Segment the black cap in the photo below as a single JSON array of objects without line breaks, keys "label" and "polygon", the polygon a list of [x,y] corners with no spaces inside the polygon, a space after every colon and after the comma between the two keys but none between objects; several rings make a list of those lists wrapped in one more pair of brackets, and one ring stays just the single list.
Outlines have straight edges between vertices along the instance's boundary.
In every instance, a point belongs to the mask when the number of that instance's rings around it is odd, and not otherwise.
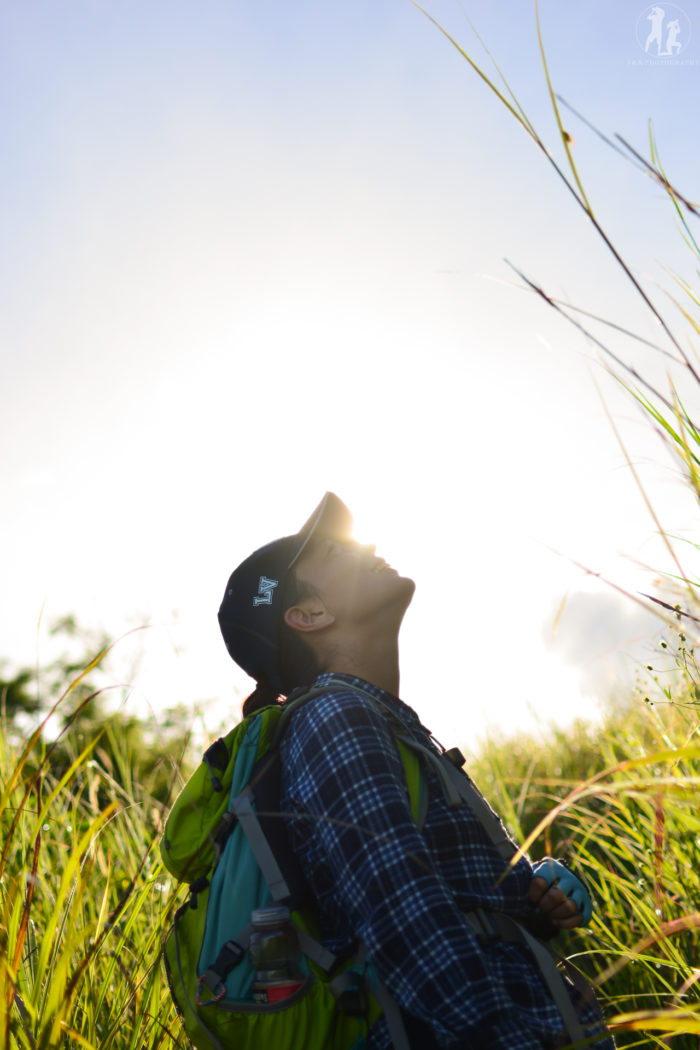
[{"label": "black cap", "polygon": [[264,682],[282,692],[278,653],[280,628],[283,614],[282,599],[286,577],[312,537],[327,537],[347,538],[351,533],[353,521],[350,511],[334,493],[327,492],[310,517],[297,534],[274,541],[256,551],[236,568],[229,579],[218,616],[220,626],[228,652],[235,662],[258,682]]}]

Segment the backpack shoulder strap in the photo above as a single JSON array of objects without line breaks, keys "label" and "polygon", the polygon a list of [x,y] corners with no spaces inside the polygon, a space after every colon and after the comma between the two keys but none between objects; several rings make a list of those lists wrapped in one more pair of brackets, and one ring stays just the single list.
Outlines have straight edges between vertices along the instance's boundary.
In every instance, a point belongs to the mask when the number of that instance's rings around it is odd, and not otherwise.
[{"label": "backpack shoulder strap", "polygon": [[400,734],[398,739],[421,756],[430,766],[439,778],[445,796],[449,805],[454,807],[463,803],[468,805],[481,824],[484,830],[504,861],[510,862],[519,849],[510,838],[502,822],[473,782],[463,770],[457,766],[448,753],[436,753],[407,734]]},{"label": "backpack shoulder strap", "polygon": [[[438,777],[445,797],[450,806],[457,806],[463,803],[469,806],[502,858],[509,863],[517,851],[517,847],[508,835],[504,825],[472,781],[460,767],[464,761],[457,749],[444,753],[434,751],[414,738],[408,731],[392,707],[383,700],[357,685],[343,682],[334,687],[362,695],[386,716],[392,726],[406,772],[414,818],[419,813],[423,818],[416,821],[422,828],[427,808],[426,790],[421,791],[419,770],[410,759],[411,753],[428,764]],[[297,696],[287,705],[278,723],[273,746],[281,739],[289,719],[300,706],[317,697],[333,690],[334,684],[313,687]]]},{"label": "backpack shoulder strap", "polygon": [[396,731],[401,725],[400,720],[388,705],[361,687],[344,682],[322,686],[314,686],[296,695],[284,705],[283,712],[277,724],[275,735],[271,743],[271,749],[278,747],[290,719],[302,706],[311,700],[335,690],[341,689],[355,693],[370,701],[387,719],[392,725],[393,734],[401,758],[405,773],[413,817],[419,828],[423,827],[427,815],[428,799],[427,786],[421,776],[420,765],[416,751],[411,745],[411,738]]}]

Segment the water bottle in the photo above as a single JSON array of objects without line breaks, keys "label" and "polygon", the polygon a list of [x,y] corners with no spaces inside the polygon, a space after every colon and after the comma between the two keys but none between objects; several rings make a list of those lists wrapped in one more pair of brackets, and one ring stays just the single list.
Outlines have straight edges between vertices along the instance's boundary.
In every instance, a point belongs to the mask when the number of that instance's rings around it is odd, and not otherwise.
[{"label": "water bottle", "polygon": [[253,1000],[258,1003],[275,1003],[292,995],[303,984],[302,958],[297,936],[290,919],[289,909],[281,904],[253,910],[251,914],[252,929],[248,950],[250,961],[255,971],[253,987]]}]

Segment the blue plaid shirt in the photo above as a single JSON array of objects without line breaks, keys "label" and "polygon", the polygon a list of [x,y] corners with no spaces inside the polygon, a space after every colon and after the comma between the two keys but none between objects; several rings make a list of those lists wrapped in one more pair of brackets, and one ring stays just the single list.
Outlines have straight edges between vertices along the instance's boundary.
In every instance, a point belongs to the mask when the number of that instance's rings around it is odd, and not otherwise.
[{"label": "blue plaid shirt", "polygon": [[[362,680],[339,674],[322,674],[313,685],[328,686],[328,692],[305,703],[293,717],[282,743],[282,811],[296,815],[290,822],[291,840],[319,908],[324,943],[332,951],[343,954],[360,937],[386,986],[404,1010],[427,1024],[437,1046],[490,1050],[538,1050],[558,1044],[563,1024],[532,957],[523,945],[499,940],[484,948],[462,914],[477,907],[535,918],[538,910],[527,900],[533,867],[524,856],[498,885],[505,864],[469,806],[448,807],[436,774],[428,767],[423,770],[429,801],[425,824],[419,832],[412,815],[404,770],[387,719],[375,703],[343,687],[349,682],[391,706],[407,731],[435,750],[433,739],[412,710],[395,697]],[[367,1050],[386,1050],[391,1044],[385,1020],[371,1026]],[[598,1007],[590,1006],[582,1017],[599,1028]],[[613,1048],[612,1040],[604,1037],[595,1044],[598,1050]]]}]

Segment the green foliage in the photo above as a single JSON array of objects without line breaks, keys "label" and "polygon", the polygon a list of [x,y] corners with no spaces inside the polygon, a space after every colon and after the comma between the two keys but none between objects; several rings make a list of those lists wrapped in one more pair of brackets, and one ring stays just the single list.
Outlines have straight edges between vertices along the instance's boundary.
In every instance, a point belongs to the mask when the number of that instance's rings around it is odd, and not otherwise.
[{"label": "green foliage", "polygon": [[14,746],[5,732],[0,745],[0,886],[0,1038],[4,1047],[38,1050],[77,1046],[102,1050],[173,1050],[186,1047],[160,966],[161,932],[176,905],[156,848],[164,813],[164,803],[132,774],[128,754],[109,728],[72,752],[61,738],[47,745],[39,727],[23,747]]},{"label": "green foliage", "polygon": [[106,637],[81,630],[73,618],[65,618],[51,630],[65,645],[60,655],[38,673],[23,669],[5,681],[0,747],[0,1037],[3,1046],[35,1050],[73,1046],[126,1050],[186,1047],[160,966],[161,932],[174,907],[169,876],[162,867],[156,846],[173,791],[179,789],[189,737],[186,714],[181,708],[164,713],[155,726],[106,703],[109,690],[105,662],[112,647]]},{"label": "green foliage", "polygon": [[621,711],[611,712],[600,727],[578,723],[568,730],[554,729],[543,739],[529,738],[491,740],[469,770],[532,856],[554,855],[566,858],[586,879],[597,903],[592,928],[569,935],[565,952],[597,983],[615,1027],[619,1046],[639,1045],[639,1028],[647,1032],[642,1045],[656,1045],[655,1030],[674,1034],[673,1050],[696,1050],[700,1021],[700,826],[696,797],[700,784],[700,740],[697,702],[679,675],[677,702],[661,704],[640,697]]},{"label": "green foliage", "polygon": [[33,672],[28,669],[23,669],[16,674],[7,678],[0,678],[0,711],[6,722],[14,723],[21,714],[34,715],[40,708],[40,702],[31,689],[31,684],[34,677]]},{"label": "green foliage", "polygon": [[[58,767],[53,754],[68,746],[62,738],[44,741],[39,728],[22,748],[11,743],[6,733],[0,746],[0,886],[0,1041],[9,1050],[47,1050],[64,1046],[108,1050],[183,1050],[187,1047],[159,964],[162,935],[178,903],[156,847],[167,805],[135,775],[117,737],[102,749],[110,729],[74,748],[69,765]],[[636,699],[626,710],[613,712],[600,728],[580,723],[567,730],[552,730],[545,740],[523,737],[490,742],[469,769],[533,856],[552,854],[567,857],[589,882],[598,907],[591,929],[566,935],[565,952],[595,979],[615,1021],[620,1046],[658,1045],[673,1032],[673,1050],[695,1050],[700,1024],[700,823],[696,802],[700,776],[700,746],[696,698],[680,675],[674,703]],[[685,645],[684,664],[694,667],[694,653]]]},{"label": "green foliage", "polygon": [[[573,860],[594,889],[599,908],[592,930],[577,934],[573,943],[582,967],[594,975],[610,1005],[620,1045],[641,1045],[657,1045],[696,1050],[700,1031],[700,825],[696,803],[700,777],[700,743],[697,718],[700,687],[693,647],[700,623],[697,580],[685,572],[674,543],[642,485],[632,459],[620,440],[628,465],[677,572],[665,578],[664,592],[682,596],[683,606],[649,595],[652,606],[679,635],[674,657],[679,674],[660,690],[663,707],[648,697],[621,713],[611,714],[599,731],[580,724],[566,732],[554,731],[544,743],[528,740],[492,742],[472,769],[494,804],[532,854],[559,853]],[[558,131],[558,142],[550,149],[533,125],[495,62],[492,74],[428,15],[542,153],[608,251],[614,267],[630,281],[645,311],[651,314],[660,337],[657,346],[579,306],[562,303],[517,270],[524,283],[598,347],[609,371],[640,408],[666,447],[696,500],[700,500],[700,430],[686,406],[700,386],[693,341],[700,332],[700,292],[689,282],[673,274],[672,319],[663,315],[602,224],[585,188],[563,115],[587,123],[557,95],[552,82],[536,3],[535,12],[545,86]],[[700,208],[676,189],[665,173],[651,128],[649,161],[618,135],[612,140],[589,128],[667,194],[679,232],[690,252],[695,278],[700,272],[700,248],[690,224],[700,216]],[[632,346],[643,343],[658,353],[666,365],[668,388],[662,390],[580,322],[584,316],[627,336]],[[673,332],[679,321],[685,332],[682,340]],[[680,385],[691,394],[681,398]]]},{"label": "green foliage", "polygon": [[37,751],[27,757],[28,768],[36,768],[37,757],[58,728],[59,732],[46,754],[51,773],[58,779],[70,768],[81,751],[88,746],[94,747],[94,757],[110,780],[120,785],[130,797],[136,783],[161,803],[170,798],[174,770],[182,764],[189,743],[188,714],[183,707],[175,707],[160,713],[157,724],[148,722],[123,710],[117,694],[128,696],[128,691],[111,685],[107,668],[113,644],[104,632],[86,631],[69,615],[52,624],[49,634],[61,644],[60,654],[39,669],[20,668],[13,676],[0,680],[2,700],[0,708],[6,733],[13,742],[19,743],[31,729],[40,726]]}]

